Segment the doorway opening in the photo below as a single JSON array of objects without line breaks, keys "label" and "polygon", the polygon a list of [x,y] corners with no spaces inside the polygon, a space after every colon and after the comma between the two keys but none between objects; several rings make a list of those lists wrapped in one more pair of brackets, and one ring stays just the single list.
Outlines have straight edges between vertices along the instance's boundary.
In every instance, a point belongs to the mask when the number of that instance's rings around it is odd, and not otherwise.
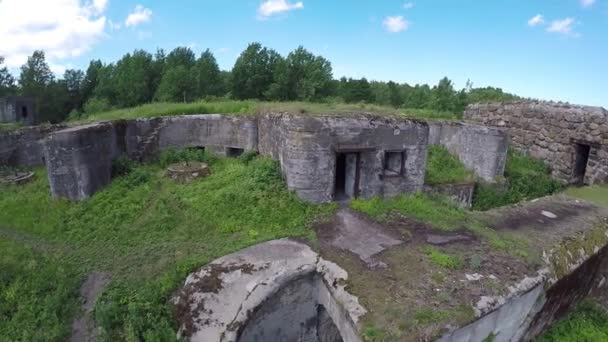
[{"label": "doorway opening", "polygon": [[334,199],[338,201],[346,200],[358,197],[359,193],[360,163],[360,153],[336,153],[336,164],[334,190]]},{"label": "doorway opening", "polygon": [[244,149],[240,148],[235,148],[230,147],[226,148],[226,156],[228,157],[235,158],[240,156],[244,153]]},{"label": "doorway opening", "polygon": [[22,119],[26,119],[28,116],[28,111],[26,106],[22,106],[21,111],[21,115]]},{"label": "doorway opening", "polygon": [[577,143],[574,145],[575,153],[574,163],[573,170],[573,176],[572,183],[580,186],[584,185],[585,176],[589,159],[590,152],[591,146],[586,144]]}]

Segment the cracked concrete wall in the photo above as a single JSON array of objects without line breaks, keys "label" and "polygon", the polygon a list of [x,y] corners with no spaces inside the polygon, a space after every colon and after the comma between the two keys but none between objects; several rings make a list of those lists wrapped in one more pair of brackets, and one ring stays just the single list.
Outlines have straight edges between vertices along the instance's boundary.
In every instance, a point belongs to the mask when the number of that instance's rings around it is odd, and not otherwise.
[{"label": "cracked concrete wall", "polygon": [[496,178],[503,176],[506,162],[509,139],[504,129],[494,128],[471,124],[442,121],[429,122],[430,131],[429,138],[429,143],[432,144],[445,146],[450,152],[458,156],[465,166],[486,182],[495,182]]},{"label": "cracked concrete wall", "polygon": [[[333,201],[336,173],[336,154],[341,153],[360,153],[359,195],[364,198],[376,196],[394,196],[401,193],[418,191],[422,190],[426,164],[426,148],[428,140],[428,126],[425,122],[359,116],[359,117],[312,116],[284,114],[278,116],[269,113],[260,119],[260,153],[272,156],[280,160],[283,174],[290,190],[294,190],[302,199],[317,203]],[[403,172],[396,175],[388,174],[384,168],[386,151],[399,151],[405,153],[406,159],[403,164]],[[267,127],[272,127],[269,134],[263,133]]]},{"label": "cracked concrete wall", "polygon": [[0,98],[0,122],[12,122],[30,126],[38,123],[38,116],[36,109],[35,100],[32,98],[17,96],[8,96],[6,97]]},{"label": "cracked concrete wall", "polygon": [[552,168],[552,176],[565,184],[575,182],[574,167],[576,159],[575,143],[580,142],[591,146],[587,170],[583,181],[588,184],[603,183],[608,182],[608,111],[600,107],[578,106],[547,102],[515,102],[507,103],[476,104],[468,106],[463,116],[466,120],[490,126],[502,127],[507,129],[511,138],[512,147],[543,161]]}]

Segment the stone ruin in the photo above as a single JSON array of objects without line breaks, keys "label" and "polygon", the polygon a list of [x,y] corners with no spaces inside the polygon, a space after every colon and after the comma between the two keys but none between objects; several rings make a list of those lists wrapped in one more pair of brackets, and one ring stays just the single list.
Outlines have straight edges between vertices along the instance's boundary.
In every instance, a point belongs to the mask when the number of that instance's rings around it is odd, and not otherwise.
[{"label": "stone ruin", "polygon": [[0,97],[0,122],[9,123],[19,123],[27,126],[36,125],[38,122],[38,116],[35,105],[35,100],[32,98],[16,96]]},{"label": "stone ruin", "polygon": [[566,184],[581,185],[585,184],[589,185],[608,182],[608,111],[600,107],[578,106],[566,104],[546,102],[515,102],[511,103],[477,104],[468,106],[464,114],[465,120],[483,125],[506,128],[511,139],[511,146],[516,149],[528,154],[534,158],[545,161],[551,167],[553,177]]},{"label": "stone ruin", "polygon": [[[317,203],[360,197],[389,196],[424,190],[427,144],[442,144],[455,154],[482,179],[491,182],[504,172],[508,140],[503,130],[462,123],[440,122],[428,123],[424,121],[359,115],[347,116],[310,116],[279,113],[270,113],[256,117],[239,117],[227,115],[195,115],[150,119],[123,120],[72,127],[45,128],[44,132],[23,130],[0,136],[0,141],[7,141],[0,153],[0,159],[30,166],[46,164],[53,196],[77,200],[86,199],[111,181],[111,163],[121,155],[139,161],[149,161],[164,149],[193,147],[206,149],[225,156],[237,156],[245,151],[254,151],[279,161],[288,188],[305,200]],[[457,197],[467,196],[469,202],[473,191],[471,186],[464,191],[457,189]]]}]

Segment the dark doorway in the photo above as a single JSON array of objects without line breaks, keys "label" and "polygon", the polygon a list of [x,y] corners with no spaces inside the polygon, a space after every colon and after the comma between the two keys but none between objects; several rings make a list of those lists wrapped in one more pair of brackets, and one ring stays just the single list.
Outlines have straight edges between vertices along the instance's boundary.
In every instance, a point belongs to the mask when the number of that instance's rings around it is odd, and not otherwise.
[{"label": "dark doorway", "polygon": [[334,199],[338,201],[345,200],[358,197],[359,193],[360,163],[360,153],[337,153],[336,156],[335,185],[334,192]]},{"label": "dark doorway", "polygon": [[236,148],[228,147],[230,148],[226,148],[226,153],[227,157],[231,157],[233,158],[241,156],[244,152],[244,149],[240,148]]},{"label": "dark doorway", "polygon": [[590,153],[590,145],[577,143],[574,145],[575,149],[575,154],[573,170],[573,178],[572,183],[578,185],[584,185],[584,181],[588,162]]},{"label": "dark doorway", "polygon": [[26,119],[28,115],[28,111],[26,106],[22,106],[21,111],[21,115],[22,119]]}]

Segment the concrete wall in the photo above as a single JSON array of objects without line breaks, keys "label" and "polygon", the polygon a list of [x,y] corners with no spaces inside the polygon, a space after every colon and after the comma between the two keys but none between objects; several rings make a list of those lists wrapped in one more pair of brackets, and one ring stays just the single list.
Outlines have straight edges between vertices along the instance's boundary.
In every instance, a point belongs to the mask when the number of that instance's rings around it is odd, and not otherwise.
[{"label": "concrete wall", "polygon": [[503,127],[507,129],[511,138],[513,147],[538,159],[545,161],[552,169],[553,177],[565,183],[576,183],[574,168],[576,157],[575,147],[577,142],[586,144],[591,147],[587,169],[584,179],[585,184],[604,183],[608,181],[608,111],[602,108],[542,102],[516,102],[510,103],[478,104],[467,107],[464,114],[466,120],[491,126]]},{"label": "concrete wall", "polygon": [[111,122],[104,124],[95,124],[66,129],[55,132],[46,139],[44,147],[44,153],[46,160],[51,193],[54,198],[64,198],[72,200],[84,200],[111,182],[111,176],[112,160],[117,154],[115,127]]},{"label": "concrete wall", "polygon": [[51,126],[41,126],[21,129],[14,131],[0,133],[0,165],[4,166],[19,167],[36,167],[44,165],[43,144],[43,140],[52,132],[65,128],[65,126],[57,125]]},{"label": "concrete wall", "polygon": [[35,102],[32,98],[13,96],[0,98],[0,122],[12,122],[21,123],[25,125],[34,125],[38,123],[38,116],[36,111]]},{"label": "concrete wall", "polygon": [[490,128],[478,125],[463,123],[437,121],[429,122],[430,131],[429,136],[429,144],[444,145],[450,152],[458,156],[465,166],[476,173],[477,176],[487,182],[494,182],[496,178],[504,176],[504,171],[509,143],[509,139],[505,130],[496,128]]},{"label": "concrete wall", "polygon": [[[336,176],[336,157],[338,153],[360,153],[359,196],[363,197],[382,196],[392,196],[405,192],[421,191],[424,183],[424,172],[426,164],[426,148],[428,140],[428,127],[425,123],[416,121],[369,118],[365,117],[315,117],[296,115],[278,115],[268,114],[260,119],[259,151],[263,154],[269,155],[281,161],[281,166],[289,189],[293,190],[303,199],[314,202],[327,202],[333,200]],[[398,175],[388,175],[384,169],[384,159],[387,151],[403,151],[406,156],[403,173]]]},{"label": "concrete wall", "polygon": [[461,184],[448,184],[426,185],[424,187],[424,191],[429,193],[433,193],[442,195],[452,200],[458,205],[463,208],[471,208],[476,183],[463,183]]},{"label": "concrete wall", "polygon": [[597,288],[601,281],[606,275],[606,264],[608,264],[608,246],[604,246],[587,259],[583,250],[571,254],[582,253],[583,255],[574,257],[583,261],[569,273],[556,279],[552,279],[548,275],[551,271],[540,272],[537,277],[524,279],[521,283],[513,287],[514,294],[506,299],[498,298],[489,300],[500,304],[497,308],[483,315],[477,320],[470,324],[445,335],[438,342],[482,341],[490,336],[495,336],[492,340],[497,342],[530,341],[537,337],[571,310],[592,291],[606,291],[606,284],[601,283],[601,289]]}]

